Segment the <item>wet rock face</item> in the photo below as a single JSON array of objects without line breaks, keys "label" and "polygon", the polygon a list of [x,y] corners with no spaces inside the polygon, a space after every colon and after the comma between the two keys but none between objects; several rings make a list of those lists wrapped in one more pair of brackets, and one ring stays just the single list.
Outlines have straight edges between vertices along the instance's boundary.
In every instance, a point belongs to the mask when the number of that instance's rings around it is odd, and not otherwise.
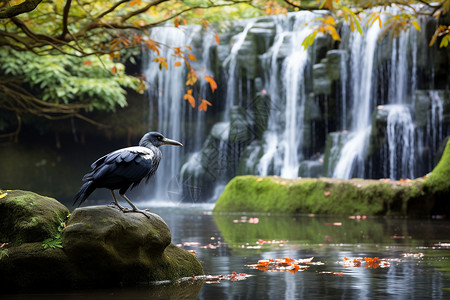
[{"label": "wet rock face", "polygon": [[[163,280],[173,280],[203,273],[202,266],[194,255],[172,244],[169,227],[157,214],[151,214],[150,219],[139,213],[124,213],[115,208],[104,206],[77,208],[65,222],[66,227],[61,230],[61,223],[45,221],[42,227],[54,229],[39,235],[23,235],[13,222],[2,224],[2,232],[10,232],[14,229],[23,236],[33,236],[33,238],[22,238],[21,243],[13,242],[12,237],[3,234],[1,242],[10,244],[1,248],[0,265],[0,281],[6,289],[61,289],[77,287],[133,285],[139,283],[146,283]],[[34,200],[36,208],[47,204],[48,215],[60,210],[68,214],[68,209],[54,199],[48,204],[46,199]],[[53,247],[44,247],[45,241],[49,236],[57,242]],[[11,204],[8,208],[2,207],[1,214],[12,214],[15,208]],[[27,218],[35,218],[40,215],[28,214]],[[6,200],[9,202],[20,201],[15,198]],[[13,191],[9,194],[14,195],[22,191]]]}]

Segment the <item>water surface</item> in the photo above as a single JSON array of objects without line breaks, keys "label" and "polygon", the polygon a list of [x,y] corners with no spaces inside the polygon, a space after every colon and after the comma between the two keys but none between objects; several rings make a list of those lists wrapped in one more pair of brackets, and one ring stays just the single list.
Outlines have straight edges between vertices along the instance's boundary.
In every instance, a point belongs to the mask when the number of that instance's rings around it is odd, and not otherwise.
[{"label": "water surface", "polygon": [[[217,283],[210,283],[200,279],[194,280],[190,279],[156,285],[113,289],[70,291],[54,293],[37,293],[9,295],[10,299],[213,299],[407,299],[450,299],[450,222],[446,220],[424,220],[360,217],[339,217],[304,215],[216,214],[211,213],[212,206],[177,205],[172,207],[156,207],[152,205],[151,210],[161,215],[171,229],[173,242],[188,250],[194,250],[207,275],[230,275],[234,272],[252,275],[245,280],[238,281],[222,280]],[[308,269],[294,273],[288,272],[265,272],[248,266],[262,259],[287,258],[298,259],[314,257],[313,262],[321,263],[310,265]],[[360,267],[344,265],[344,257],[352,259],[358,257],[377,257],[389,261],[389,266],[384,268],[366,268],[363,262]],[[414,257],[404,257],[405,253]]]}]

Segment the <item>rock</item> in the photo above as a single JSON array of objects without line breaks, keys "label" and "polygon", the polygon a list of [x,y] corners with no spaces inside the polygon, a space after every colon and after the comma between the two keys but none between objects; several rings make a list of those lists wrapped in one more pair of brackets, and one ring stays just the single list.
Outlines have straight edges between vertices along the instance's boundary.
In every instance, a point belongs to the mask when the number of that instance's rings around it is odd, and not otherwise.
[{"label": "rock", "polygon": [[[163,280],[172,280],[204,273],[201,265],[194,255],[172,244],[170,231],[166,223],[158,216],[152,213],[150,219],[139,213],[123,213],[117,209],[105,206],[96,206],[76,209],[66,222],[66,226],[61,233],[52,236],[57,246],[44,248],[46,242],[40,241],[23,243],[19,245],[8,245],[0,257],[0,281],[6,289],[43,289],[110,286],[132,285]],[[49,206],[49,210],[54,209]]]},{"label": "rock", "polygon": [[229,182],[216,204],[213,212],[236,212],[240,211],[253,212],[288,213],[315,213],[339,215],[392,215],[415,216],[430,216],[434,214],[450,215],[450,161],[450,142],[448,142],[440,162],[432,172],[424,178],[420,178],[413,180],[393,181],[389,180],[372,180],[356,179],[346,180],[330,178],[306,178],[286,179],[278,177],[237,176]]},{"label": "rock", "polygon": [[57,228],[65,221],[70,211],[63,205],[54,199],[36,194],[32,192],[19,190],[13,190],[11,191],[0,191],[0,195],[7,195],[0,198],[0,242],[7,242],[13,245],[19,245],[23,243],[38,242],[42,241],[57,234]]},{"label": "rock", "polygon": [[300,163],[299,168],[299,173],[298,171],[299,176],[303,177],[316,178],[322,176],[323,168],[323,158],[321,162],[321,160],[305,160]]},{"label": "rock", "polygon": [[323,95],[321,94],[330,95],[331,93],[332,88],[331,83],[332,83],[328,74],[328,69],[326,64],[320,63],[315,65],[314,64],[312,73],[313,77],[313,90],[316,95]]},{"label": "rock", "polygon": [[331,80],[338,80],[340,77],[341,68],[342,64],[342,61],[346,59],[346,50],[339,50],[335,49],[327,52],[326,56],[327,60],[327,67],[329,76]]},{"label": "rock", "polygon": [[237,143],[242,142],[247,142],[252,139],[252,134],[250,125],[247,119],[246,112],[244,108],[238,106],[234,106],[230,108],[229,116],[230,115],[229,141]]},{"label": "rock", "polygon": [[99,284],[111,282],[118,284],[122,282],[146,282],[180,278],[197,274],[203,273],[201,265],[193,255],[171,244],[171,233],[166,223],[157,215],[151,214],[150,219],[139,213],[123,213],[117,209],[103,206],[88,207],[76,209],[72,214],[62,234],[62,244],[65,252],[76,266],[81,270],[79,280],[90,283],[95,277]]}]

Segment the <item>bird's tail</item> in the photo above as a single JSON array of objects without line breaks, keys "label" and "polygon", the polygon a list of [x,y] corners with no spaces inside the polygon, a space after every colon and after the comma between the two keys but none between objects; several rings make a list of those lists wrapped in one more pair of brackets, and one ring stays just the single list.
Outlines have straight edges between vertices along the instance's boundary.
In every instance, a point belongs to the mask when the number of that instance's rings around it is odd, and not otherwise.
[{"label": "bird's tail", "polygon": [[89,181],[83,184],[83,185],[77,193],[74,198],[73,206],[78,202],[79,202],[77,206],[81,205],[89,196],[96,188],[93,181]]}]

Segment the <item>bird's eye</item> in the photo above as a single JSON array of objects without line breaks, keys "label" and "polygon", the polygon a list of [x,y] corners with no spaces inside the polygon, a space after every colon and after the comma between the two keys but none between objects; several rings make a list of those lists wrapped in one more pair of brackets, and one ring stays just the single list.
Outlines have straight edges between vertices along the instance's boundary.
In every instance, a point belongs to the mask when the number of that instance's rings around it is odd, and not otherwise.
[{"label": "bird's eye", "polygon": [[159,139],[157,140],[162,140],[164,138],[161,136],[156,137]]}]

